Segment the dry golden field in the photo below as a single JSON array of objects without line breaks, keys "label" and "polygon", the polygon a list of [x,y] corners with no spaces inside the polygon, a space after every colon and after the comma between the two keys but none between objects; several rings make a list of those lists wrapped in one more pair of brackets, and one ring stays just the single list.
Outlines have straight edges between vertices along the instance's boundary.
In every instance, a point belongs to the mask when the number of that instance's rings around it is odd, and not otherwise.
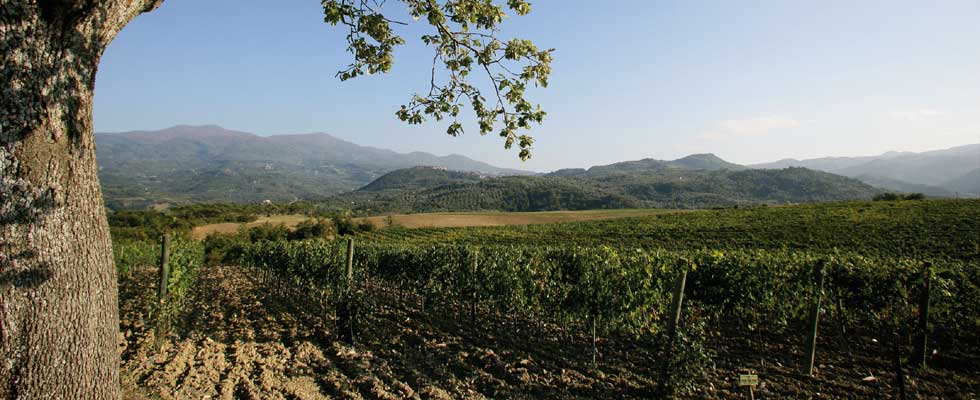
[{"label": "dry golden field", "polygon": [[[467,212],[407,214],[358,218],[354,222],[369,221],[379,227],[385,227],[391,222],[399,226],[408,228],[521,225],[542,224],[636,217],[675,212],[682,212],[678,210],[648,209],[622,209],[616,210],[555,211],[537,212]],[[276,215],[269,217],[261,217],[252,223],[224,223],[205,225],[193,228],[192,234],[194,238],[201,239],[213,232],[228,233],[236,232],[241,226],[251,227],[266,223],[281,224],[291,228],[310,217],[299,215]]]}]

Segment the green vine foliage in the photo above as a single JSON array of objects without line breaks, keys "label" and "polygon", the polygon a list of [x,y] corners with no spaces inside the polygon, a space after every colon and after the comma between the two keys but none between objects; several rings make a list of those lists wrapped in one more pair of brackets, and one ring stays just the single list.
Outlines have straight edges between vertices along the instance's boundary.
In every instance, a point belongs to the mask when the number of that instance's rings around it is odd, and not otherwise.
[{"label": "green vine foliage", "polygon": [[[805,326],[816,291],[813,272],[817,264],[824,264],[824,313],[829,317],[861,328],[886,330],[909,317],[910,304],[916,304],[924,261],[906,258],[867,257],[843,252],[822,253],[781,250],[707,250],[673,251],[604,247],[481,246],[477,254],[474,247],[458,245],[434,245],[407,246],[360,243],[355,250],[355,282],[374,279],[425,297],[427,303],[450,305],[476,301],[480,307],[512,315],[564,323],[585,323],[596,317],[600,322],[599,331],[639,334],[661,333],[675,280],[682,270],[689,271],[685,307],[695,307],[704,315],[752,330],[762,327],[776,332]],[[342,290],[345,244],[324,240],[296,242],[281,241],[246,244],[242,252],[244,265],[266,269],[320,293]],[[938,259],[931,260],[934,267],[933,322],[945,329],[966,334],[980,328],[980,305],[961,299],[976,298],[980,285],[977,264]],[[471,268],[474,255],[478,257],[478,269]]]},{"label": "green vine foliage", "polygon": [[[946,258],[923,259],[871,256],[842,252],[820,252],[781,250],[699,250],[677,251],[613,247],[486,245],[478,247],[459,245],[391,245],[359,242],[355,249],[353,282],[356,286],[371,279],[423,296],[430,305],[451,305],[474,301],[482,309],[562,323],[586,323],[596,316],[601,333],[620,332],[642,335],[662,333],[673,284],[681,270],[689,270],[685,307],[718,321],[723,317],[727,325],[752,330],[762,327],[775,332],[805,326],[816,290],[813,269],[821,262],[824,279],[823,312],[834,323],[885,333],[910,322],[921,294],[923,271],[927,260],[932,267],[932,323],[941,337],[975,336],[980,329],[980,303],[968,300],[980,298],[980,263]],[[293,285],[326,297],[349,289],[345,277],[346,244],[339,240],[241,242],[234,250],[243,265],[270,271]],[[169,302],[157,315],[171,320],[177,313],[205,258],[202,243],[177,238],[172,245]],[[122,272],[159,265],[160,245],[148,242],[119,242],[113,247],[118,269]],[[153,306],[156,297],[147,295],[148,308]],[[478,268],[472,269],[473,257],[478,257]]]},{"label": "green vine foliage", "polygon": [[178,238],[173,241],[171,251],[169,263],[170,269],[170,275],[168,283],[168,299],[173,303],[177,304],[181,303],[196,280],[197,274],[204,261],[204,248],[202,242]]},{"label": "green vine foliage", "polygon": [[151,317],[168,325],[172,324],[181,313],[186,296],[196,281],[198,272],[205,261],[204,245],[198,241],[177,237],[171,243],[169,263],[168,293],[167,300],[162,306],[157,301],[158,285],[157,280],[160,262],[161,250],[160,244],[147,241],[123,241],[114,243],[113,249],[117,270],[121,279],[126,279],[136,268],[153,268],[154,285],[148,286],[153,289],[141,295],[139,301],[143,303],[143,307]]},{"label": "green vine foliage", "polygon": [[669,373],[669,381],[660,387],[661,390],[673,391],[672,395],[668,393],[657,393],[656,398],[683,398],[696,397],[696,390],[705,386],[708,380],[706,372],[715,366],[713,360],[716,352],[706,346],[705,338],[710,332],[704,319],[688,317],[684,322],[684,329],[678,331],[677,336],[673,341],[665,335],[654,336],[653,348],[658,349],[657,360]]},{"label": "green vine foliage", "polygon": [[159,245],[148,241],[116,241],[113,245],[113,254],[116,267],[117,273],[121,278],[128,277],[131,271],[136,268],[157,265],[160,255],[160,250]]},{"label": "green vine foliage", "polygon": [[[410,124],[422,124],[428,117],[436,120],[451,119],[446,131],[450,136],[458,136],[464,132],[461,114],[466,107],[473,111],[481,135],[495,132],[504,139],[505,148],[510,149],[516,143],[519,147],[519,157],[523,160],[530,158],[534,139],[518,132],[530,129],[532,123],[541,123],[547,113],[526,98],[528,86],[547,87],[551,69],[553,49],[539,49],[532,41],[520,38],[502,39],[498,37],[500,26],[511,12],[521,17],[531,12],[531,4],[524,0],[507,0],[505,5],[492,0],[409,0],[391,1],[407,7],[407,14],[378,0],[322,0],[325,23],[347,27],[348,52],[355,58],[347,68],[336,73],[339,79],[346,80],[367,74],[384,73],[390,71],[394,63],[394,50],[407,41],[396,33],[395,26],[408,24],[389,17],[395,15],[427,23],[432,32],[421,36],[420,40],[434,50],[429,91],[424,94],[416,93],[408,104],[402,105],[396,114],[399,119]],[[492,87],[492,94],[489,99],[482,93]],[[473,73],[481,75],[483,79],[474,79]]]}]

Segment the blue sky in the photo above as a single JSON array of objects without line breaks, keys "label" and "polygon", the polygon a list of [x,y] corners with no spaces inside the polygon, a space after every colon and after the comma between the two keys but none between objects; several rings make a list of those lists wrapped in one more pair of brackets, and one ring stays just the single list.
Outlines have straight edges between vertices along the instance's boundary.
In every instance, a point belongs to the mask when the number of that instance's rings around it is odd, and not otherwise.
[{"label": "blue sky", "polygon": [[362,144],[402,151],[422,150],[438,154],[458,153],[496,165],[542,171],[644,158],[674,159],[691,153],[712,152],[733,162],[752,163],[795,157],[870,155],[891,150],[919,151],[980,142],[980,1],[768,1],[534,0],[532,15],[507,19],[501,37],[528,37],[542,47],[556,47],[551,87],[530,95],[550,113],[544,124],[531,132],[536,138],[533,160],[523,163],[495,135],[479,136],[471,124],[466,135],[455,139],[444,134],[446,124],[404,125],[393,113],[416,92],[427,91],[432,51],[417,42],[425,27],[420,22],[401,31],[410,43],[397,51],[393,72],[340,83],[333,74],[348,64],[343,30],[323,24],[319,1],[166,0],[160,9],[141,16],[124,29],[104,55],[96,81],[95,131],[151,130],[179,124],[213,124],[263,135],[322,131]]}]

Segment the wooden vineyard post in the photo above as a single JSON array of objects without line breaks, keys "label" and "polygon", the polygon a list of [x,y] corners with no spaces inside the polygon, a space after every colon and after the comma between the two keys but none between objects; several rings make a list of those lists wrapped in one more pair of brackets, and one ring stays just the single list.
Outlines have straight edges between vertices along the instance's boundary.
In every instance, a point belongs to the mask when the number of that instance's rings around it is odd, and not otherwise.
[{"label": "wooden vineyard post", "polygon": [[807,343],[807,348],[806,375],[813,376],[813,372],[815,361],[816,343],[817,339],[821,299],[823,288],[823,273],[824,261],[822,260],[816,264],[814,271],[815,284],[814,301],[813,307],[811,311],[810,318],[812,322],[812,328]]},{"label": "wooden vineyard post", "polygon": [[907,394],[905,384],[904,368],[902,362],[902,352],[901,348],[903,340],[906,340],[905,331],[906,329],[903,323],[898,329],[895,335],[893,346],[894,348],[894,359],[893,359],[895,371],[895,384],[899,393],[898,394],[898,398],[902,400],[907,400]]},{"label": "wooden vineyard post", "polygon": [[915,367],[926,368],[928,356],[927,352],[928,334],[928,324],[930,304],[931,278],[931,262],[926,262],[923,267],[923,291],[921,294],[919,305],[919,316],[917,334],[912,363]]},{"label": "wooden vineyard post", "polygon": [[843,344],[846,351],[850,351],[850,346],[847,334],[847,323],[848,323],[843,302],[843,296],[841,288],[837,286],[834,290],[836,301],[836,306],[840,327],[841,343]]},{"label": "wooden vineyard post", "polygon": [[674,388],[670,381],[670,370],[672,366],[674,358],[673,349],[677,334],[677,330],[681,320],[681,314],[688,270],[686,264],[674,287],[670,310],[670,314],[668,315],[667,338],[665,352],[665,359],[662,366],[661,373],[660,382],[662,393],[664,398],[674,398]]},{"label": "wooden vineyard post", "polygon": [[470,284],[471,295],[470,296],[470,324],[472,328],[476,329],[476,302],[478,294],[477,291],[477,277],[479,250],[474,250],[472,264]]},{"label": "wooden vineyard post", "polygon": [[348,238],[347,243],[347,255],[346,262],[345,275],[346,283],[348,290],[350,290],[350,286],[353,280],[353,271],[352,273],[353,265],[353,244],[353,238]]},{"label": "wooden vineyard post", "polygon": [[684,294],[686,283],[687,271],[683,270],[675,286],[672,299],[670,319],[668,321],[668,335],[672,341],[676,335],[676,331],[680,321]]},{"label": "wooden vineyard post", "polygon": [[594,369],[597,365],[598,348],[597,345],[597,323],[599,311],[598,301],[599,303],[599,291],[598,286],[595,281],[598,279],[597,276],[596,266],[593,262],[591,268],[593,279],[593,289],[591,295],[590,313],[592,341],[591,351],[592,349],[592,366]]},{"label": "wooden vineyard post", "polygon": [[157,324],[155,332],[155,342],[158,347],[167,331],[165,309],[168,292],[170,270],[169,269],[170,245],[171,238],[169,234],[164,234],[161,238],[161,255],[159,269],[158,306]]},{"label": "wooden vineyard post", "polygon": [[337,309],[337,316],[336,325],[340,338],[349,345],[355,345],[355,338],[356,310],[354,304],[353,271],[353,238],[347,238],[347,250],[344,274],[341,278],[342,284],[340,299]]},{"label": "wooden vineyard post", "polygon": [[592,346],[592,363],[593,369],[597,364],[597,334],[596,330],[597,320],[595,313],[593,313],[591,317]]}]

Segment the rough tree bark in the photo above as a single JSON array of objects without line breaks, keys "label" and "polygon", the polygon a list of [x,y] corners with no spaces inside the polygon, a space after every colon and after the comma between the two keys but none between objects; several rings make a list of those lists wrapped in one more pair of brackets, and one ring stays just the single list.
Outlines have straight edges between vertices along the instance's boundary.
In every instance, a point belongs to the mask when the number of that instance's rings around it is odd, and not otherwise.
[{"label": "rough tree bark", "polygon": [[0,397],[15,399],[119,399],[118,318],[116,278],[108,229],[97,173],[92,122],[92,100],[96,71],[102,53],[111,40],[133,17],[158,7],[162,0],[0,0],[0,54],[2,58],[0,119],[0,363]]}]

